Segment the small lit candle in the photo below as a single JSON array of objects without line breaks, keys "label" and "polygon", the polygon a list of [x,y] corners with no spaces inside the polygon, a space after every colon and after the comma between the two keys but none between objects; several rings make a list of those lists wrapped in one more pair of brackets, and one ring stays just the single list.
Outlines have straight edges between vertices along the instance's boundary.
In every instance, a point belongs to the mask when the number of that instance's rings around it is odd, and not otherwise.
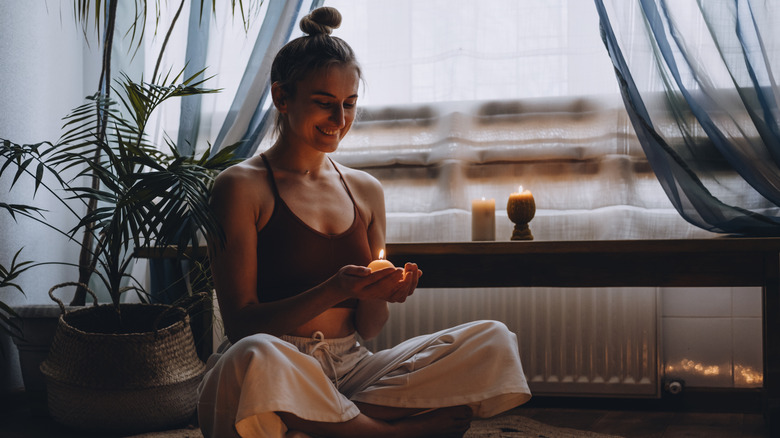
[{"label": "small lit candle", "polygon": [[394,268],[395,266],[388,260],[384,259],[384,249],[380,250],[378,259],[371,262],[367,267],[373,272],[381,269],[388,268]]},{"label": "small lit candle", "polygon": [[520,185],[517,192],[510,194],[509,202],[512,202],[533,200],[533,196],[531,192],[526,189],[524,190],[522,185]]},{"label": "small lit candle", "polygon": [[528,223],[532,220],[535,215],[536,209],[534,197],[529,190],[523,190],[522,184],[515,193],[510,194],[507,204],[507,214],[510,220],[515,224],[511,240],[533,240],[533,236],[530,230]]},{"label": "small lit candle", "polygon": [[495,240],[495,230],[496,226],[495,217],[495,199],[486,199],[484,198],[472,200],[472,241],[490,241]]}]

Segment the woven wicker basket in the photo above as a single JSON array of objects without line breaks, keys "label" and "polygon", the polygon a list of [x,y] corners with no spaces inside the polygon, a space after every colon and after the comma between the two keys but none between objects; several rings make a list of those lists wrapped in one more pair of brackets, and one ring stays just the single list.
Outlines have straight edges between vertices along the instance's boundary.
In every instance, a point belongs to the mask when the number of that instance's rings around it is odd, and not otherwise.
[{"label": "woven wicker basket", "polygon": [[[122,304],[118,313],[112,304],[88,307],[66,313],[61,316],[48,357],[41,365],[41,370],[46,377],[49,413],[56,422],[76,429],[117,433],[136,433],[163,429],[182,424],[194,415],[197,401],[197,387],[205,370],[205,365],[197,356],[188,316],[185,310],[165,305],[141,304]],[[121,327],[117,325],[119,313],[122,321]]]}]

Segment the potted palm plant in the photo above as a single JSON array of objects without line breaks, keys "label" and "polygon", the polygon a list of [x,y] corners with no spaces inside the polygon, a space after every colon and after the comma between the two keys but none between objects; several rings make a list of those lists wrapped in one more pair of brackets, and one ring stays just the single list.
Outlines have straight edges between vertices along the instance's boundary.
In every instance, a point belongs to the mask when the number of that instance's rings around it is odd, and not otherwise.
[{"label": "potted palm plant", "polygon": [[[74,217],[76,224],[71,230],[61,230],[67,236],[75,236],[80,231],[91,235],[96,245],[86,248],[95,263],[91,270],[108,292],[112,303],[68,312],[61,317],[48,359],[41,367],[47,379],[50,412],[56,420],[71,426],[123,430],[154,429],[186,420],[194,411],[194,390],[204,366],[195,353],[187,313],[163,305],[122,303],[122,295],[129,291],[144,292],[141,283],[130,276],[134,248],[174,246],[182,249],[198,241],[198,233],[220,233],[208,210],[209,183],[218,172],[233,163],[230,147],[211,157],[208,153],[198,158],[180,156],[173,147],[167,154],[147,142],[144,130],[149,117],[157,106],[171,98],[214,91],[199,87],[203,81],[177,75],[158,84],[139,84],[124,76],[115,90],[132,120],[128,121],[115,109],[116,103],[100,95],[92,96],[65,118],[65,134],[58,142],[23,145],[3,140],[0,154],[7,158],[5,170],[16,166],[16,172],[31,173],[34,181],[54,194]],[[78,186],[60,177],[64,169],[79,168],[78,176],[88,175],[100,181],[99,187]],[[148,397],[156,397],[159,406],[170,408],[182,403],[186,407],[173,414],[159,408],[138,418],[126,412],[142,413],[140,407],[151,405]],[[117,400],[107,400],[103,395],[123,394],[123,398],[139,400],[135,409]],[[70,207],[68,200],[85,204],[96,203],[97,208],[83,210]],[[94,132],[101,127],[93,118],[106,117],[106,135]],[[159,382],[147,377],[169,377],[173,374],[183,381]],[[56,188],[45,184],[42,179],[48,174],[59,182]],[[51,289],[74,284],[88,290],[87,285],[76,281],[65,281]],[[30,266],[14,263],[11,271],[16,274]],[[174,352],[185,360],[181,363],[169,363]],[[161,372],[150,372],[157,365],[168,366]],[[138,351],[138,345],[148,339],[150,345]],[[130,340],[130,347],[124,348],[124,340]],[[160,346],[158,340],[169,341]],[[100,410],[109,407],[118,411]]]},{"label": "potted palm plant", "polygon": [[[35,190],[47,190],[61,202],[62,211],[72,215],[75,223],[71,229],[57,231],[80,243],[79,279],[66,279],[48,292],[63,310],[48,357],[40,367],[47,379],[49,410],[56,421],[76,428],[109,431],[134,432],[164,428],[187,419],[195,411],[194,391],[205,366],[195,353],[187,312],[176,306],[122,303],[123,295],[133,290],[142,299],[147,295],[142,284],[130,274],[135,249],[175,246],[181,255],[188,245],[197,244],[203,234],[222,235],[208,207],[210,184],[218,172],[234,163],[232,146],[214,154],[182,156],[170,140],[162,147],[151,143],[145,131],[152,114],[163,102],[185,96],[217,92],[203,87],[203,71],[187,77],[180,74],[153,74],[150,82],[137,81],[120,72],[115,78],[110,73],[110,43],[105,44],[100,90],[65,117],[62,136],[58,141],[19,145],[9,139],[0,139],[0,154],[5,160],[0,172],[14,172],[14,184],[34,181]],[[52,293],[60,287],[75,286],[79,289],[73,304],[82,304],[93,275],[109,294],[111,303],[67,311]],[[97,3],[98,16],[106,15],[106,41],[112,37],[117,2]],[[31,265],[14,262],[10,271],[15,275]],[[51,227],[44,217],[35,216],[30,209],[28,215]],[[75,170],[77,178],[65,179],[61,175]],[[30,179],[16,179],[26,173]],[[89,185],[78,184],[86,178]]]}]

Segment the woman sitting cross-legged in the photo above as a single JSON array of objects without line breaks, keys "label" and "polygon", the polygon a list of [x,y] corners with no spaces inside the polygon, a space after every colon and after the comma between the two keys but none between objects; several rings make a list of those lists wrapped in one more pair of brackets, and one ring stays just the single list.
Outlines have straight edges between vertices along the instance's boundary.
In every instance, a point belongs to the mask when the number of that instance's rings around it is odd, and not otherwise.
[{"label": "woman sitting cross-legged", "polygon": [[372,353],[357,341],[375,337],[388,319],[390,302],[404,302],[413,292],[422,273],[414,263],[372,271],[366,267],[385,244],[385,210],[383,192],[378,181],[366,173],[340,165],[329,157],[349,130],[355,117],[361,71],[350,46],[329,32],[340,25],[341,15],[333,8],[318,8],[300,21],[305,35],[286,44],[276,56],[271,73],[273,103],[278,111],[277,140],[267,151],[225,170],[215,182],[211,201],[225,232],[225,242],[211,240],[209,249],[217,296],[228,340],[208,360],[208,370],[199,389],[198,415],[204,436],[218,438],[235,437],[462,437],[473,419],[493,416],[526,402],[531,397],[520,363],[516,336],[498,321],[477,321],[408,340],[390,349]]}]

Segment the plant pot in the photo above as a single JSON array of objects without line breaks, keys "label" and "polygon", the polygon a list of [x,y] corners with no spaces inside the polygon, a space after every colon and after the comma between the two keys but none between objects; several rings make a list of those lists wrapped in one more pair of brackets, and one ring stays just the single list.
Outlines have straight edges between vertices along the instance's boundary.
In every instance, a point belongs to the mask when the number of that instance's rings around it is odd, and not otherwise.
[{"label": "plant pot", "polygon": [[[49,305],[26,305],[13,308],[19,317],[14,317],[14,322],[21,328],[21,338],[13,338],[18,350],[20,366],[25,390],[25,396],[33,416],[39,417],[48,415],[46,404],[46,388],[44,375],[40,372],[40,366],[47,356],[62,312],[59,306],[55,304]],[[74,310],[80,307],[66,307],[66,310]]]},{"label": "plant pot", "polygon": [[68,312],[60,317],[49,355],[40,367],[46,378],[49,413],[55,421],[72,428],[88,431],[110,433],[137,433],[165,429],[180,425],[191,419],[195,413],[197,400],[197,387],[205,370],[205,365],[197,356],[187,313],[183,309],[165,305],[143,304],[120,304],[118,313],[113,305],[101,305]]}]

